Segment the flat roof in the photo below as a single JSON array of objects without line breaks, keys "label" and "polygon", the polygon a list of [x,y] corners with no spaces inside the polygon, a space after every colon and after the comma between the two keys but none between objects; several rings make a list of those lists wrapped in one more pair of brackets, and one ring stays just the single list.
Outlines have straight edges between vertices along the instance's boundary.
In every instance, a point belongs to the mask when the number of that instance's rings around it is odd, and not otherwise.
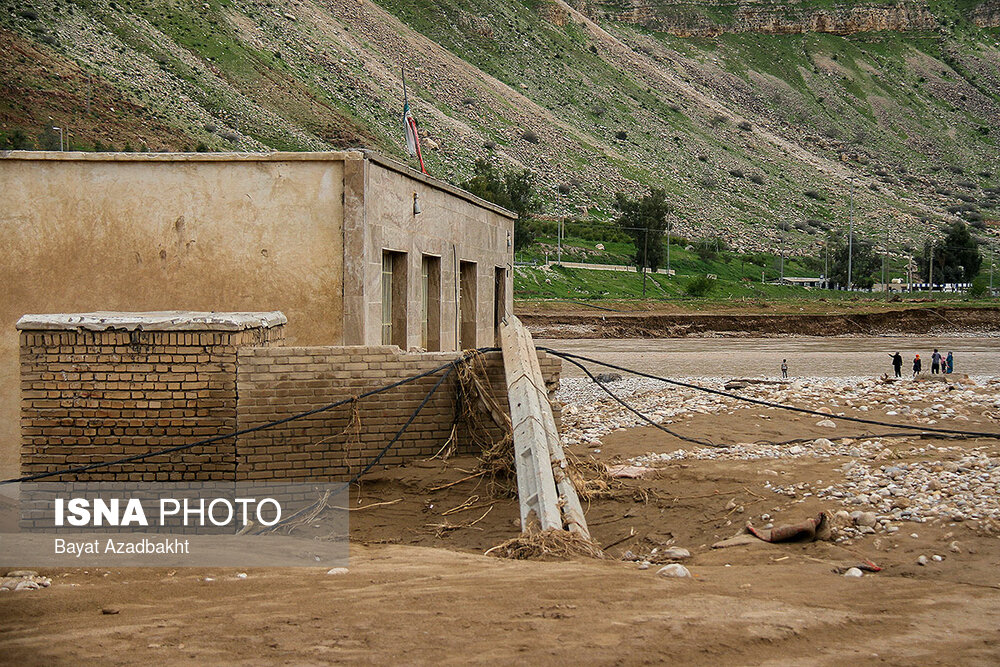
[{"label": "flat roof", "polygon": [[287,323],[287,319],[281,311],[259,312],[151,311],[140,312],[97,311],[88,313],[29,314],[21,317],[16,324],[17,330],[79,330],[102,331],[110,330],[175,331],[237,331],[254,328],[270,328]]},{"label": "flat roof", "polygon": [[343,151],[275,152],[217,152],[191,153],[177,152],[165,153],[53,151],[18,151],[6,150],[0,151],[0,160],[106,162],[269,162],[366,160],[458,197],[511,219],[517,219],[515,213],[477,196],[447,182],[423,173],[403,163],[368,149],[352,149]]}]

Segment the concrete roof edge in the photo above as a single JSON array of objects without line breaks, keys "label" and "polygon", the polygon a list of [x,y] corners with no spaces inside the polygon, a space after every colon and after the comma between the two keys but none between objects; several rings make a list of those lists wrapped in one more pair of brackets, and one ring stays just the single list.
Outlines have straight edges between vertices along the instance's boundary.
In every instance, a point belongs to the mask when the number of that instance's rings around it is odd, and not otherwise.
[{"label": "concrete roof edge", "polygon": [[356,149],[361,153],[371,162],[424,183],[432,187],[442,190],[466,200],[476,205],[493,211],[505,217],[516,220],[518,214],[479,197],[469,192],[440,179],[429,176],[405,164],[369,149]]},{"label": "concrete roof edge", "polygon": [[242,162],[265,161],[312,161],[364,159],[458,197],[510,219],[517,219],[516,213],[485,200],[471,193],[444,181],[422,173],[400,162],[369,149],[352,149],[341,151],[313,152],[207,153],[148,153],[44,151],[0,151],[0,160],[126,162]]},{"label": "concrete roof edge", "polygon": [[242,162],[265,161],[335,161],[351,158],[360,159],[363,153],[355,150],[342,151],[308,152],[247,152],[193,153],[171,152],[167,153],[151,152],[146,153],[130,152],[32,151],[2,150],[0,154],[0,159],[10,160],[53,161],[138,162]]},{"label": "concrete roof edge", "polygon": [[93,331],[119,330],[172,331],[238,331],[253,328],[269,328],[286,324],[288,320],[281,311],[253,312],[154,311],[138,312],[109,311],[98,311],[86,313],[27,314],[16,322],[16,329],[22,331],[88,330]]}]

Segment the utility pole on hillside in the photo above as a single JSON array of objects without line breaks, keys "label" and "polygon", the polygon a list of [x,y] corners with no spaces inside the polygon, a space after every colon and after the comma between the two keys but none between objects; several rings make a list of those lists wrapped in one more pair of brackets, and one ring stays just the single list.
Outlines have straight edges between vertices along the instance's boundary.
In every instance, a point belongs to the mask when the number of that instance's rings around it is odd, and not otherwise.
[{"label": "utility pole on hillside", "polygon": [[847,287],[849,292],[852,288],[852,270],[853,248],[854,207],[854,181],[853,176],[850,179],[850,211],[849,232],[848,255],[848,264]]},{"label": "utility pole on hillside", "polygon": [[642,289],[643,299],[646,295],[646,277],[648,265],[648,241],[649,227],[645,228],[644,239],[643,264],[642,271],[643,269],[643,278]]},{"label": "utility pole on hillside", "polygon": [[666,258],[667,279],[669,280],[670,276],[671,263],[670,262],[670,248],[671,238],[672,220],[669,219],[669,215],[668,213],[667,228],[667,235]]},{"label": "utility pole on hillside", "polygon": [[992,244],[989,244],[990,254],[990,282],[989,286],[990,292],[990,297],[993,298],[993,264],[994,266],[993,257],[993,248]]},{"label": "utility pole on hillside", "polygon": [[888,217],[885,224],[885,241],[883,257],[882,282],[884,291],[887,299],[889,298],[888,273],[889,233]]},{"label": "utility pole on hillside", "polygon": [[785,244],[786,230],[787,223],[783,222],[781,224],[781,245],[780,260],[779,283],[783,283],[784,275]]},{"label": "utility pole on hillside", "polygon": [[561,267],[561,244],[563,229],[563,218],[559,218],[557,222],[557,264]]},{"label": "utility pole on hillside", "polygon": [[933,295],[933,275],[934,253],[934,243],[932,242],[930,247],[929,268],[929,284],[928,295],[931,299]]}]

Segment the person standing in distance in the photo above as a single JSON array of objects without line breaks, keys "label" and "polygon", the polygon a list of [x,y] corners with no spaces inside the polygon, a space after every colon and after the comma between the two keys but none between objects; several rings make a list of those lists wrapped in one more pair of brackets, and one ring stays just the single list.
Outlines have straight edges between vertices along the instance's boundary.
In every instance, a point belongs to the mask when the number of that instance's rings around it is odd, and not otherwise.
[{"label": "person standing in distance", "polygon": [[903,359],[900,353],[897,351],[895,354],[889,355],[892,360],[892,364],[894,371],[894,376],[897,378],[901,378],[901,368],[903,364]]},{"label": "person standing in distance", "polygon": [[919,354],[916,354],[913,363],[913,377],[915,378],[921,371],[922,367],[922,363]]},{"label": "person standing in distance", "polygon": [[783,359],[782,363],[780,369],[781,367],[782,378],[786,380],[788,376],[788,372],[787,359]]},{"label": "person standing in distance", "polygon": [[932,361],[931,370],[932,374],[938,374],[941,366],[942,357],[937,349],[935,348],[932,355]]}]

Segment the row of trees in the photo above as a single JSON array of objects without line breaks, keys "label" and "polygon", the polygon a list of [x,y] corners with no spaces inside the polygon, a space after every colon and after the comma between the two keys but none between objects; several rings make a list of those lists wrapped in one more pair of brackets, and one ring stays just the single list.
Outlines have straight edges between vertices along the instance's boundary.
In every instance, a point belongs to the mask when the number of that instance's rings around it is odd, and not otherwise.
[{"label": "row of trees", "polygon": [[[668,226],[668,216],[673,211],[664,189],[651,187],[645,196],[635,199],[620,192],[616,194],[613,205],[618,214],[615,224],[633,243],[635,265],[641,270],[656,270],[664,264],[666,249],[664,240]],[[534,173],[527,169],[502,171],[485,159],[475,161],[472,177],[459,185],[472,193],[515,212],[518,216],[514,233],[514,249],[520,250],[534,241],[534,234],[527,220],[541,209]],[[979,243],[963,222],[955,222],[946,228],[943,240],[926,242],[921,252],[915,254],[914,258],[919,275],[926,281],[930,278],[932,262],[935,282],[971,282],[983,265]],[[868,288],[880,280],[883,262],[873,241],[855,236],[852,245],[844,238],[827,240],[832,244],[828,268],[825,258],[813,258],[814,269],[829,270],[828,280],[835,285]],[[712,259],[716,255],[715,243],[703,242],[696,247],[703,259]],[[850,266],[851,281],[847,280]]]}]

